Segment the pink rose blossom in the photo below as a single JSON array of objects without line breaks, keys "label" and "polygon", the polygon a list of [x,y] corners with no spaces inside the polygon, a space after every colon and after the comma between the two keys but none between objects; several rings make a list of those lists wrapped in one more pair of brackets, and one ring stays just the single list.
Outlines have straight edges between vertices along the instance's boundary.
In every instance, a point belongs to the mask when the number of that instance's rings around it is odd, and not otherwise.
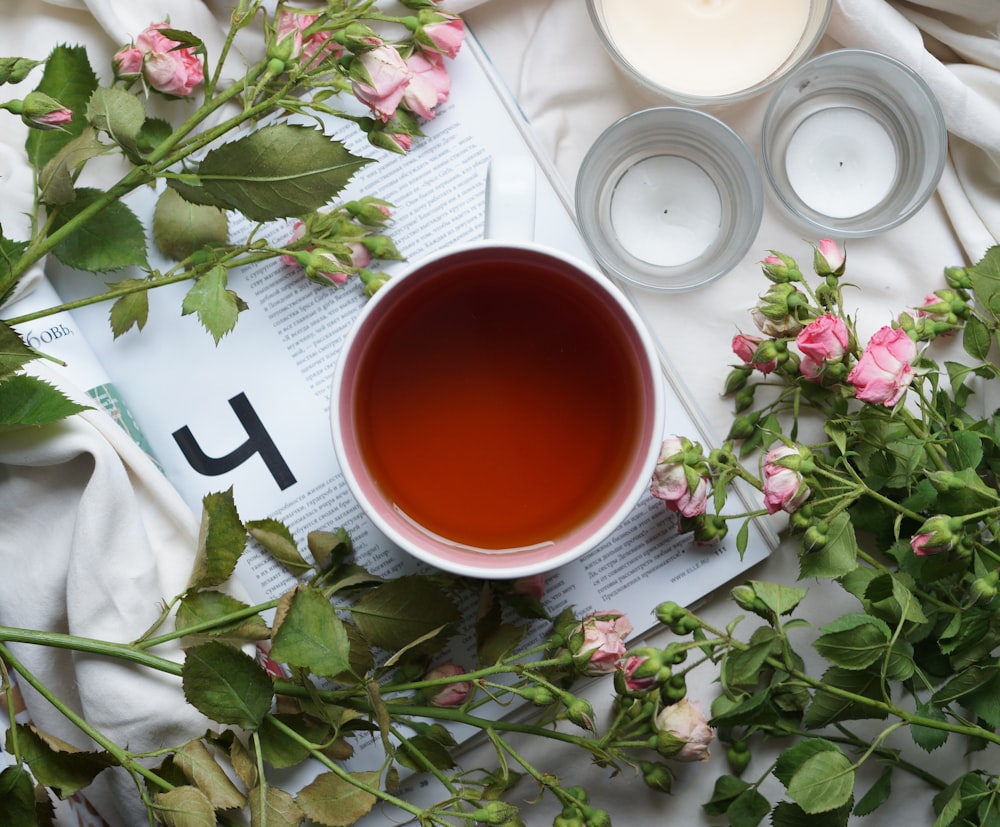
[{"label": "pink rose blossom", "polygon": [[[287,245],[293,244],[302,238],[305,232],[305,224],[301,220],[297,220],[293,224],[291,234],[288,240]],[[289,254],[284,254],[280,256],[281,262],[287,265],[294,265],[299,262],[295,257]]]},{"label": "pink rose blossom", "polygon": [[376,117],[385,122],[391,119],[400,103],[412,78],[412,72],[396,49],[388,45],[382,45],[375,48],[365,51],[358,56],[352,69],[354,94],[364,104],[368,106]]},{"label": "pink rose blossom", "polygon": [[[427,701],[432,705],[440,707],[455,707],[460,706],[467,700],[473,689],[472,681],[455,681],[431,690]],[[455,677],[465,674],[466,670],[453,662],[449,661],[429,671],[425,676],[425,680],[437,680]]]},{"label": "pink rose blossom", "polygon": [[708,724],[699,702],[683,699],[659,711],[655,721],[655,726],[660,732],[665,732],[684,743],[680,750],[670,757],[682,762],[704,762],[710,759],[709,745],[714,738],[714,732]]},{"label": "pink rose blossom", "polygon": [[450,93],[451,80],[441,55],[432,52],[428,53],[417,51],[406,60],[406,64],[412,74],[410,82],[406,87],[402,100],[403,104],[419,116],[426,119],[432,119],[436,114],[435,109],[438,104],[447,101]]},{"label": "pink rose blossom", "polygon": [[819,379],[824,364],[840,361],[846,353],[849,342],[849,333],[845,323],[838,317],[831,314],[824,314],[808,324],[796,337],[796,343],[803,356],[800,366],[801,373],[809,379]]},{"label": "pink rose blossom", "polygon": [[120,77],[136,77],[140,75],[151,88],[164,94],[181,97],[188,95],[204,81],[202,61],[191,47],[177,48],[180,44],[163,35],[160,30],[170,28],[167,22],[151,24],[136,40],[134,46],[120,51],[113,59],[116,72]]},{"label": "pink rose blossom", "polygon": [[690,489],[688,478],[683,461],[667,461],[672,457],[682,452],[684,447],[680,439],[671,437],[664,440],[651,482],[650,493],[656,498],[663,500],[669,510],[681,513],[685,517],[691,518],[703,514],[706,510],[709,489],[707,477],[701,476],[694,490]]},{"label": "pink rose blossom", "polygon": [[806,484],[802,474],[797,470],[780,463],[790,457],[801,457],[801,452],[792,446],[780,445],[767,452],[763,461],[763,475],[764,505],[770,515],[782,510],[791,513],[798,509],[810,496],[811,490]]},{"label": "pink rose blossom", "polygon": [[740,333],[732,338],[731,346],[734,353],[745,363],[765,374],[771,373],[777,366],[777,358],[764,362],[754,361],[754,356],[759,345],[767,340],[761,337],[754,336],[749,334]]},{"label": "pink rose blossom", "polygon": [[904,330],[885,325],[873,335],[858,362],[848,375],[848,381],[855,386],[857,398],[869,403],[879,403],[891,408],[901,399],[915,374],[912,364],[916,356],[916,344]]},{"label": "pink rose blossom", "polygon": [[658,679],[656,674],[636,677],[635,673],[641,666],[649,660],[647,657],[633,655],[626,658],[622,667],[626,688],[631,692],[642,692],[647,691],[653,688],[657,685]]},{"label": "pink rose blossom", "polygon": [[465,36],[464,21],[455,14],[434,12],[433,16],[437,20],[425,24],[422,28],[423,37],[419,38],[423,44],[451,58],[455,58],[459,52]]},{"label": "pink rose blossom", "polygon": [[587,675],[601,675],[613,673],[627,651],[624,641],[633,630],[633,626],[621,612],[613,611],[594,613],[584,618],[571,635],[571,647],[577,662],[583,664],[583,673]]},{"label": "pink rose blossom", "polygon": [[276,33],[276,39],[280,42],[289,36],[294,40],[290,56],[291,59],[300,58],[304,68],[312,68],[329,56],[340,57],[343,52],[343,46],[332,39],[329,31],[319,30],[307,35],[303,33],[320,18],[318,14],[301,13],[284,9],[278,14]]},{"label": "pink rose blossom", "polygon": [[846,260],[846,256],[835,242],[827,237],[817,243],[814,259],[815,269],[819,275],[839,274],[842,270]]}]

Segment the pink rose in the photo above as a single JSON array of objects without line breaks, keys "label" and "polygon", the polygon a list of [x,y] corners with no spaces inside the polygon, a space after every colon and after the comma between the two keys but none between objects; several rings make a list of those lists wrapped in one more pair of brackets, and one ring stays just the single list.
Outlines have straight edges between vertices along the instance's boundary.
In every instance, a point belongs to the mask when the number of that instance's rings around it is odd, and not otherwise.
[{"label": "pink rose", "polygon": [[707,761],[710,757],[709,746],[714,738],[714,733],[701,709],[699,702],[684,699],[660,710],[654,722],[657,729],[684,743],[678,751],[670,756],[676,760],[683,762]]},{"label": "pink rose", "polygon": [[769,340],[748,334],[740,333],[732,338],[731,346],[734,353],[745,363],[765,374],[771,373],[777,366],[777,359],[772,359],[764,362],[754,361],[754,357],[760,344]]},{"label": "pink rose", "polygon": [[709,490],[707,477],[700,476],[693,491],[690,487],[687,470],[682,460],[670,460],[684,451],[683,441],[672,437],[664,440],[651,482],[650,493],[656,498],[663,500],[667,508],[689,518],[699,516],[705,512]]},{"label": "pink rose", "polygon": [[[461,706],[467,699],[472,692],[473,686],[472,681],[454,681],[439,688],[429,690],[428,702],[434,706],[443,707],[454,707]],[[464,675],[467,671],[453,662],[449,661],[431,670],[425,675],[425,679],[434,681]]]},{"label": "pink rose", "polygon": [[395,113],[412,78],[412,72],[396,49],[388,45],[382,45],[359,54],[352,66],[352,82],[354,94],[363,104],[367,105],[378,118],[384,122],[390,120]]},{"label": "pink rose", "polygon": [[[306,272],[312,280],[318,280],[325,279],[337,285],[343,285],[350,276],[350,272],[369,265],[372,258],[371,254],[363,244],[356,242],[351,242],[347,244],[351,252],[351,257],[349,265],[333,254],[328,252],[319,252],[316,257],[321,261],[312,268],[314,272]],[[348,266],[353,270],[347,270]]]},{"label": "pink rose", "polygon": [[463,20],[456,15],[449,13],[428,11],[421,15],[421,21],[427,20],[417,33],[417,40],[425,47],[430,48],[451,58],[456,57],[464,40],[465,33]]},{"label": "pink rose", "polygon": [[636,671],[649,661],[648,657],[634,655],[626,657],[622,668],[626,688],[631,692],[645,692],[655,687],[659,681],[656,673],[645,675],[636,675]]},{"label": "pink rose", "polygon": [[432,119],[435,115],[435,109],[438,104],[447,101],[450,93],[451,80],[441,55],[432,52],[428,53],[416,51],[405,62],[412,74],[410,82],[406,87],[402,100],[403,104],[417,115],[426,119]]},{"label": "pink rose", "polygon": [[[293,224],[292,231],[288,240],[287,245],[293,244],[302,238],[305,232],[305,224],[300,220],[296,220]],[[287,254],[280,255],[281,262],[287,265],[294,265],[298,263],[298,259],[291,255]]]},{"label": "pink rose", "polygon": [[279,43],[289,37],[292,37],[292,46],[289,58],[300,58],[303,67],[307,69],[316,66],[329,56],[336,58],[343,54],[343,46],[332,39],[329,31],[319,30],[305,35],[306,30],[319,19],[319,15],[299,12],[282,9],[277,18],[276,38]]},{"label": "pink rose", "polygon": [[621,612],[613,611],[594,613],[584,618],[570,636],[570,647],[577,662],[583,665],[582,672],[587,675],[602,675],[614,672],[627,650],[624,641],[633,630],[633,626]]},{"label": "pink rose", "polygon": [[840,361],[846,353],[849,342],[849,334],[845,323],[838,317],[831,314],[824,314],[811,322],[796,336],[796,343],[803,356],[800,366],[801,373],[809,379],[819,378],[824,364]]},{"label": "pink rose", "polygon": [[164,36],[160,30],[169,28],[169,24],[163,22],[150,25],[136,40],[134,46],[120,51],[113,59],[116,74],[121,77],[135,77],[141,75],[151,88],[164,94],[181,97],[188,95],[204,81],[202,61],[191,47],[177,48],[181,44]]},{"label": "pink rose", "polygon": [[890,408],[901,399],[915,374],[912,363],[916,356],[916,344],[904,330],[885,325],[871,337],[866,348],[858,362],[848,375],[848,381],[855,386],[857,398],[869,403],[880,403]]},{"label": "pink rose", "polygon": [[818,275],[824,276],[829,275],[838,275],[842,273],[846,260],[846,256],[834,241],[828,238],[821,239],[815,248],[814,261],[814,268]]},{"label": "pink rose", "polygon": [[800,507],[810,496],[811,490],[806,484],[800,471],[786,464],[791,457],[802,458],[800,451],[794,447],[782,444],[768,451],[763,460],[763,475],[764,505],[770,515],[782,510],[791,513]]}]

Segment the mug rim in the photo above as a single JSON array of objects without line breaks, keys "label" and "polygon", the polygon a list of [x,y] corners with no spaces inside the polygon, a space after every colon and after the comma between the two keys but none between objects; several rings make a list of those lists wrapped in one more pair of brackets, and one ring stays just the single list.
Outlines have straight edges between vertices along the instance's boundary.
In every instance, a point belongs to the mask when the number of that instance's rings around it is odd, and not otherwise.
[{"label": "mug rim", "polygon": [[[335,451],[344,481],[364,514],[394,544],[413,557],[436,568],[459,575],[490,579],[513,579],[555,570],[599,546],[626,518],[648,488],[662,442],[665,412],[664,376],[658,350],[640,314],[617,284],[593,265],[559,249],[532,241],[528,242],[485,239],[453,245],[417,258],[400,274],[393,276],[362,308],[345,335],[337,361],[331,389],[330,419]],[[365,329],[414,273],[420,273],[440,262],[489,249],[502,250],[508,255],[540,256],[584,278],[608,304],[609,311],[622,321],[622,330],[633,348],[641,386],[641,417],[637,451],[626,471],[626,480],[591,521],[552,544],[560,547],[556,553],[541,551],[462,551],[459,544],[437,543],[427,534],[419,543],[399,527],[401,520],[386,515],[386,502],[373,499],[374,483],[362,481],[363,459],[356,445],[347,444],[354,431],[351,421],[350,380],[357,369]]]}]

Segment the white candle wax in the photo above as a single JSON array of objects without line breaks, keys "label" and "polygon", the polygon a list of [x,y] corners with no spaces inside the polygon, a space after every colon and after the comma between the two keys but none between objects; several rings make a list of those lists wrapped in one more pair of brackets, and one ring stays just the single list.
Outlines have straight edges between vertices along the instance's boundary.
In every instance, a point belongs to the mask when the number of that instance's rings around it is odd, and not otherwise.
[{"label": "white candle wax", "polygon": [[629,167],[616,183],[610,202],[610,214],[613,231],[621,246],[634,257],[657,266],[677,266],[691,261],[707,250],[720,232],[722,205],[717,187],[705,171],[692,161],[678,156],[660,155],[646,158]]},{"label": "white candle wax", "polygon": [[890,191],[897,173],[897,153],[890,135],[874,117],[859,109],[838,106],[816,112],[800,124],[790,139],[785,158],[786,173],[793,191],[812,209],[831,218],[849,218],[867,211],[883,200]]},{"label": "white candle wax", "polygon": [[731,94],[753,86],[767,78],[783,64],[802,38],[809,14],[810,0],[604,0],[603,7],[607,33],[622,56],[640,73],[662,87],[686,94],[709,96]]}]

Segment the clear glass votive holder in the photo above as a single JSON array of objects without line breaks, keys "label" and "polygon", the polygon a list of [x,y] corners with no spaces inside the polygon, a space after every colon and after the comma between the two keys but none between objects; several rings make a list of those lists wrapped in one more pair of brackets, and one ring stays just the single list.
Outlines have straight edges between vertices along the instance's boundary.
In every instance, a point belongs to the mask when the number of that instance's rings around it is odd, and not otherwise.
[{"label": "clear glass votive holder", "polygon": [[598,36],[616,65],[641,89],[688,106],[728,103],[748,98],[772,87],[814,52],[826,30],[834,0],[747,0],[743,2],[691,0],[587,0],[588,10]]},{"label": "clear glass votive holder", "polygon": [[757,235],[763,215],[763,182],[753,154],[740,136],[722,121],[702,111],[680,107],[656,107],[629,114],[608,127],[591,146],[582,163],[576,182],[575,207],[582,234],[596,260],[608,274],[653,290],[686,290],[705,284],[727,273],[742,259]]},{"label": "clear glass votive holder", "polygon": [[821,54],[804,64],[775,90],[764,116],[761,148],[764,171],[779,203],[797,220],[815,232],[842,238],[870,236],[902,224],[922,207],[937,187],[947,157],[947,131],[941,108],[928,84],[908,66],[889,56],[868,50],[844,49]]}]

